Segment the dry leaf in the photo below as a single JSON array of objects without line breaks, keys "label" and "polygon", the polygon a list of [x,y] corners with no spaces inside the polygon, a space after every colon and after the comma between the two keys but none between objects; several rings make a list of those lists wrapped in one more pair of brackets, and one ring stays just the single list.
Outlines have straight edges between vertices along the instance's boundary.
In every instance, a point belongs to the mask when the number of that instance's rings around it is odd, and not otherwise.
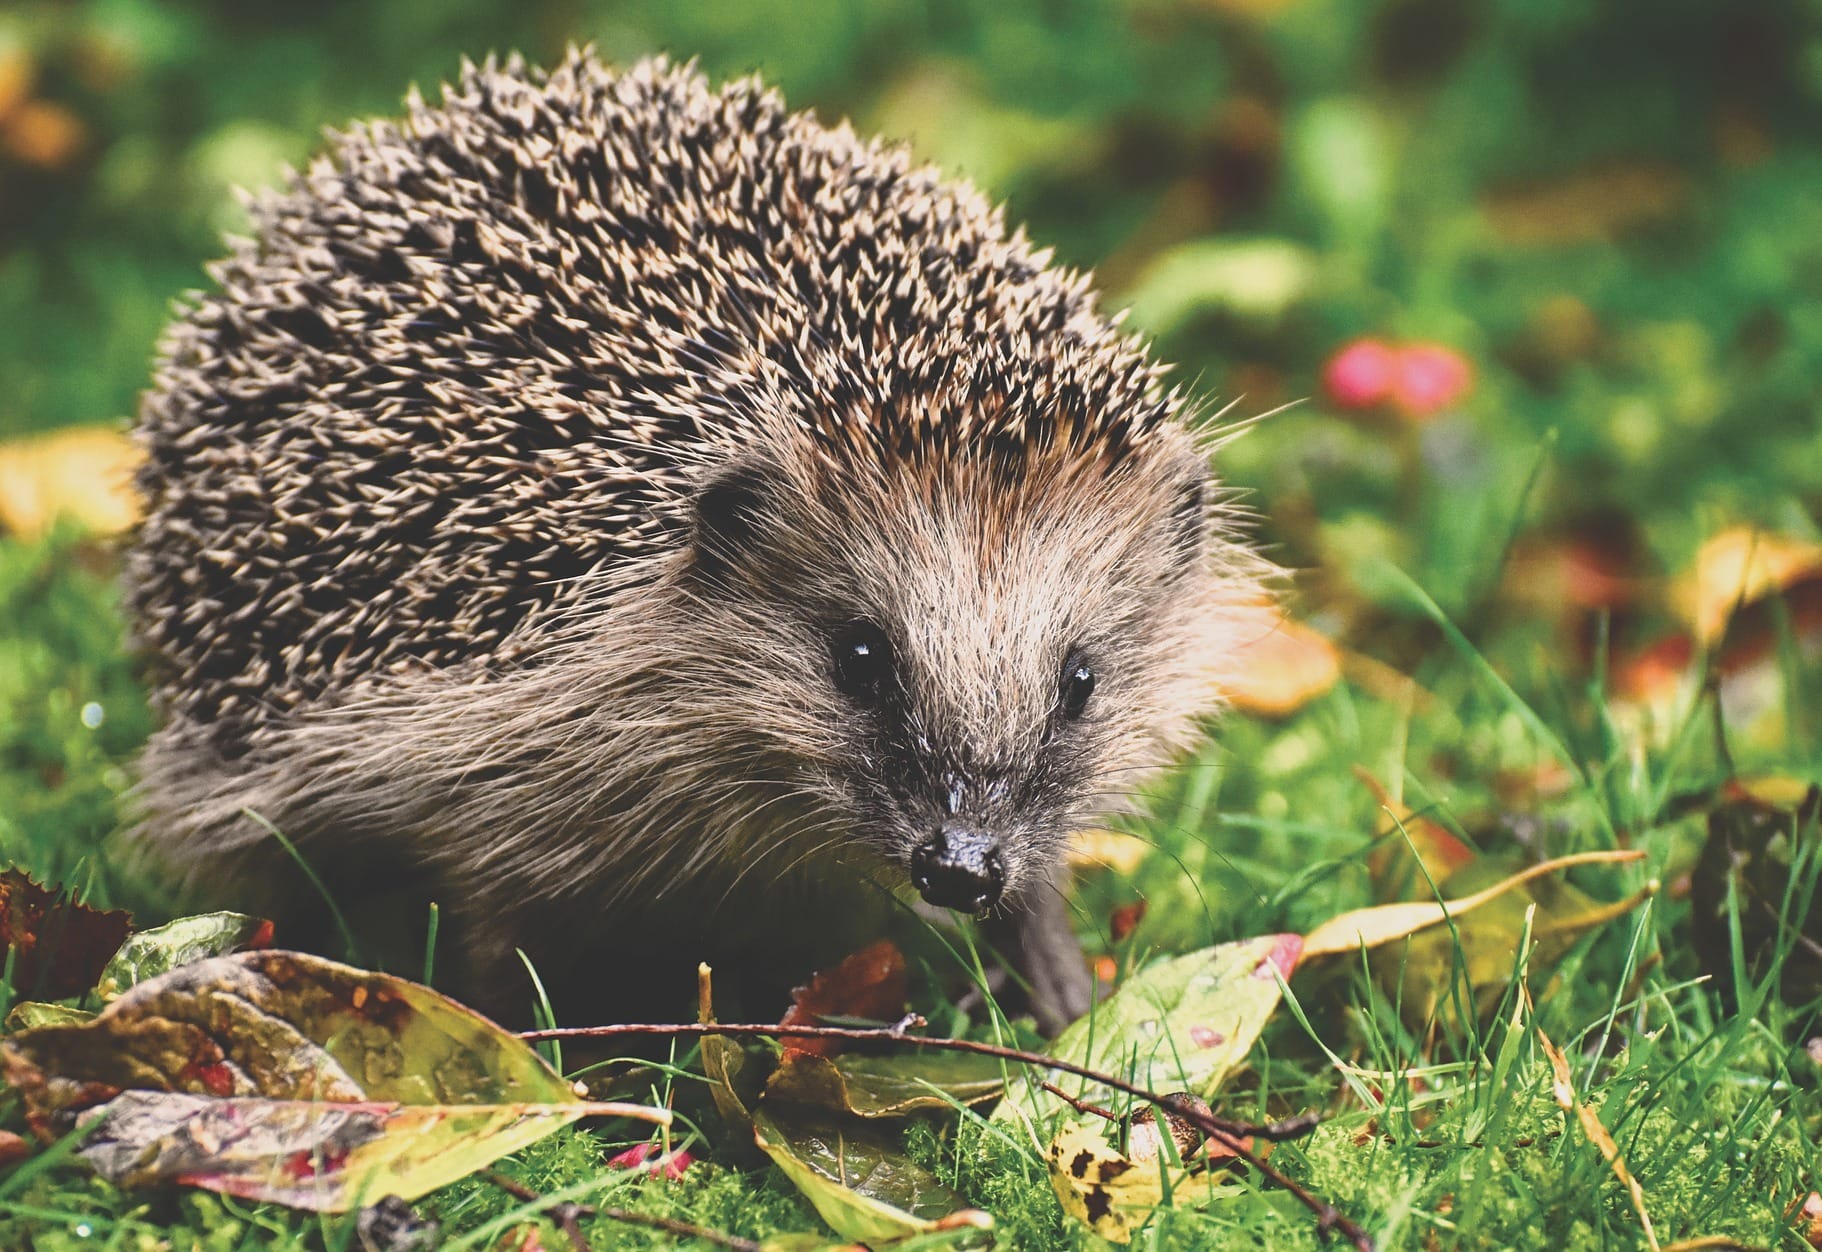
[{"label": "dry leaf", "polygon": [[[1642,850],[1589,851],[1560,857],[1527,868],[1484,889],[1455,900],[1387,904],[1354,910],[1326,921],[1303,938],[1304,958],[1353,952],[1402,938],[1428,927],[1464,915],[1532,879],[1577,865],[1601,863],[1621,863],[1641,860],[1645,854]],[[1621,911],[1632,906],[1636,900],[1608,907]]]},{"label": "dry leaf", "polygon": [[1170,1166],[1162,1154],[1147,1163],[1131,1160],[1106,1142],[1101,1128],[1080,1122],[1061,1128],[1050,1145],[1047,1159],[1051,1184],[1066,1213],[1085,1224],[1100,1237],[1114,1243],[1127,1244],[1163,1201],[1166,1171],[1170,1172],[1173,1190],[1185,1180],[1187,1171]]},{"label": "dry leaf", "polygon": [[86,129],[80,118],[65,106],[47,100],[35,99],[26,101],[11,112],[0,129],[0,143],[18,161],[45,168],[57,168],[71,160],[86,142]]},{"label": "dry leaf", "polygon": [[6,1081],[24,1099],[28,1124],[47,1140],[105,1114],[77,1153],[106,1176],[122,1183],[178,1182],[308,1208],[342,1212],[388,1192],[410,1199],[471,1172],[585,1115],[618,1115],[668,1124],[667,1110],[586,1102],[521,1039],[428,988],[298,953],[263,951],[197,961],[132,987],[89,1023],[29,1030],[0,1043]]},{"label": "dry leaf", "polygon": [[[1588,1138],[1597,1147],[1617,1178],[1626,1189],[1639,1218],[1647,1246],[1655,1252],[1659,1247],[1645,1204],[1642,1188],[1630,1173],[1618,1146],[1596,1112],[1585,1104],[1574,1090],[1572,1073],[1565,1056],[1534,1022],[1533,1027],[1539,1044],[1551,1063],[1554,1077],[1552,1094],[1561,1108],[1574,1113]],[[1525,1001],[1529,1008],[1529,995]]]}]

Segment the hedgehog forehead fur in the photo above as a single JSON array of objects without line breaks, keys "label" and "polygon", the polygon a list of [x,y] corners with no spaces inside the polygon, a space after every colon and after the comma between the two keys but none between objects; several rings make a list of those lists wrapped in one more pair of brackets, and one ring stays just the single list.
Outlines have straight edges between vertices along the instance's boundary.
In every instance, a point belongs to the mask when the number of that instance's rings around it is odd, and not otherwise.
[{"label": "hedgehog forehead fur", "polygon": [[[980,196],[884,145],[792,112],[753,79],[712,89],[693,68],[652,59],[617,74],[577,51],[549,73],[512,61],[467,67],[438,103],[337,135],[325,156],[252,205],[253,225],[171,331],[139,421],[147,515],[127,567],[138,633],[162,671],[154,697],[165,720],[143,763],[147,828],[194,860],[259,839],[241,812],[253,808],[305,844],[385,836],[479,901],[594,899],[865,844],[902,868],[908,840],[965,804],[1017,846],[1008,890],[1047,881],[1057,844],[1190,736],[1233,645],[1232,611],[1257,597],[1262,566],[1240,539],[1177,396],[1135,340],[1098,312],[1084,275],[1054,266]],[[859,620],[892,641],[903,698],[890,710],[857,710],[831,682],[830,633]],[[1090,714],[1058,731],[1059,676],[1079,656],[1102,676]]]}]

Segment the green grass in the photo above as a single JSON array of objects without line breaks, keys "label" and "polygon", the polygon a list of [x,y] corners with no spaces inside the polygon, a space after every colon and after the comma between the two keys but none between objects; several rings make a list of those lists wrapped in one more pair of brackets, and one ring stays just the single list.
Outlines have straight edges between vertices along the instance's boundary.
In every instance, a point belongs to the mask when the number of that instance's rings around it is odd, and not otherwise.
[{"label": "green grass", "polygon": [[[1363,856],[1380,815],[1352,766],[1401,782],[1408,804],[1461,833],[1488,855],[1555,853],[1618,842],[1647,851],[1643,866],[1578,871],[1574,881],[1598,899],[1616,899],[1652,877],[1669,888],[1624,918],[1567,944],[1553,960],[1533,950],[1527,979],[1538,1006],[1515,1027],[1511,992],[1489,1013],[1460,1012],[1473,996],[1447,957],[1401,972],[1399,954],[1294,982],[1297,1002],[1280,1013],[1221,1111],[1261,1119],[1317,1108],[1329,1118],[1307,1141],[1279,1146],[1272,1161],[1364,1223],[1390,1247],[1644,1247],[1638,1215],[1598,1150],[1555,1102],[1538,1028],[1568,1054],[1578,1091],[1611,1131],[1640,1185],[1659,1240],[1724,1235],[1751,1246],[1797,1248],[1782,1213],[1812,1186],[1822,1099],[1804,1042],[1815,1029],[1815,1005],[1779,998],[1774,967],[1738,983],[1697,957],[1691,904],[1678,887],[1706,840],[1702,804],[1673,800],[1705,794],[1730,771],[1703,696],[1652,734],[1626,733],[1594,683],[1572,683],[1547,657],[1521,647],[1510,664],[1451,631],[1416,671],[1432,696],[1421,713],[1344,684],[1284,723],[1233,718],[1210,747],[1161,786],[1137,832],[1157,846],[1131,879],[1089,874],[1076,899],[1089,940],[1128,962],[1240,936],[1299,928],[1373,899]],[[119,649],[104,554],[67,533],[38,544],[0,543],[0,607],[13,627],[0,637],[6,856],[107,902],[145,903],[110,872],[102,841],[115,822],[129,757],[146,718]],[[150,1246],[180,1230],[183,1247],[355,1247],[350,1219],[310,1217],[193,1193],[123,1194],[47,1153],[0,1180],[0,1247]],[[508,1168],[525,1185],[753,1236],[820,1226],[786,1184],[730,1148],[686,1063],[669,1094],[705,1136],[690,1146],[706,1158],[675,1185],[601,1167],[613,1131],[567,1131],[520,1154]],[[998,1218],[1004,1247],[1089,1246],[1049,1193],[1039,1152],[972,1117],[911,1132],[911,1151]],[[1193,1189],[1141,1237],[1154,1247],[1317,1247],[1311,1218],[1284,1193],[1233,1179]],[[523,1205],[474,1178],[440,1192],[420,1207],[444,1223],[446,1239],[492,1230]],[[1790,736],[1781,729],[1727,744],[1733,769],[1815,776],[1817,745]],[[1521,808],[1500,802],[1512,776],[1564,756],[1576,766],[1569,789]],[[1787,911],[1803,917],[1818,874],[1813,833],[1793,866]],[[600,1220],[588,1228],[597,1247],[663,1246],[663,1236]],[[1116,946],[1103,933],[1113,906],[1142,896],[1150,907],[1136,931]],[[1813,703],[1816,675],[1790,668],[1784,706]],[[1434,1014],[1399,997],[1433,983]],[[85,727],[80,710],[95,702],[108,711],[99,728]]]},{"label": "green grass", "polygon": [[[1748,523],[1797,541],[1822,535],[1822,196],[1822,28],[1813,2],[1597,4],[1567,0],[1072,0],[853,4],[840,0],[371,0],[291,11],[215,0],[24,0],[0,12],[0,79],[77,119],[86,139],[60,163],[25,165],[0,141],[0,438],[129,413],[169,303],[243,222],[228,188],[265,185],[316,147],[318,128],[395,110],[407,84],[449,79],[460,55],[514,47],[548,62],[573,38],[622,63],[660,48],[695,57],[718,79],[757,68],[797,106],[912,142],[919,155],[973,177],[1065,262],[1086,266],[1199,396],[1257,414],[1300,399],[1221,452],[1223,472],[1259,510],[1265,543],[1299,578],[1306,617],[1358,654],[1343,684],[1283,722],[1239,717],[1156,793],[1136,831],[1157,847],[1131,877],[1084,875],[1076,911],[1091,946],[1131,969],[1153,955],[1312,923],[1375,900],[1367,846],[1384,819],[1356,767],[1496,862],[1620,845],[1645,850],[1643,865],[1576,870],[1573,886],[1602,901],[1660,882],[1649,904],[1595,932],[1563,939],[1540,920],[1527,970],[1538,1013],[1514,1030],[1512,998],[1479,1006],[1447,938],[1301,975],[1223,1111],[1261,1118],[1314,1107],[1330,1120],[1273,1161],[1399,1247],[1642,1247],[1639,1217],[1605,1161],[1553,1099],[1541,1027],[1624,1152],[1661,1241],[1723,1234],[1757,1247],[1803,1248],[1780,1215],[1814,1186],[1822,1123],[1813,960],[1750,961],[1768,921],[1757,901],[1696,905],[1715,787],[1733,774],[1822,779],[1822,669],[1796,600],[1763,611],[1768,663],[1650,711],[1620,699],[1625,658],[1682,627],[1664,592],[1710,534]],[[162,904],[106,854],[151,717],[121,640],[110,549],[65,530],[39,540],[0,536],[0,856],[154,922]],[[122,1194],[47,1152],[0,1178],[0,1247],[355,1247],[353,1225],[188,1193]],[[686,1065],[673,1088],[709,1159],[673,1185],[600,1169],[607,1131],[564,1131],[509,1167],[527,1185],[756,1236],[817,1226],[782,1181],[730,1150]],[[1051,1197],[1037,1151],[965,1120],[912,1133],[912,1149],[1000,1219],[1002,1247],[1087,1246]],[[1360,335],[1445,343],[1474,366],[1473,394],[1423,426],[1323,400],[1323,362]],[[1238,1181],[1159,1218],[1143,1247],[1315,1247],[1311,1218],[1285,1194]],[[1812,831],[1756,869],[1794,944],[1818,877]],[[470,1179],[426,1203],[455,1239],[475,1239],[519,1206],[496,1187]],[[1635,588],[1600,607],[1569,597],[1550,563],[1580,542],[1616,562]],[[589,1228],[597,1247],[636,1247],[663,1239],[603,1222]],[[1144,898],[1144,920],[1117,945],[1107,935],[1113,910]],[[941,1028],[987,1030],[925,995],[920,1007]]]}]

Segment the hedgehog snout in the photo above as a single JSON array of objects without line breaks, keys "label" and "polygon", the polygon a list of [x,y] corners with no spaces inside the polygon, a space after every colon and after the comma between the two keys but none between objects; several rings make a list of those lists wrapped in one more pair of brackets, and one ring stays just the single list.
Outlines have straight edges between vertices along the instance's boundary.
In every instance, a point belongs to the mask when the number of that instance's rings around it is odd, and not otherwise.
[{"label": "hedgehog snout", "polygon": [[990,908],[999,900],[1005,884],[1005,863],[999,839],[977,827],[951,820],[944,823],[911,853],[910,868],[913,884],[928,903],[976,915]]}]

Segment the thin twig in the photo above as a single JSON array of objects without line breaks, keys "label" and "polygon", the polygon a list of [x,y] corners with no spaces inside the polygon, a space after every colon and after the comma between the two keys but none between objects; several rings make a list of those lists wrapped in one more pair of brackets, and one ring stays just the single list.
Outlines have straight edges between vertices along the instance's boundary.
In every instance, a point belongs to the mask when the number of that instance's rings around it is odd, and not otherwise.
[{"label": "thin twig", "polygon": [[579,1227],[579,1218],[600,1217],[629,1224],[642,1225],[686,1238],[701,1239],[736,1252],[760,1252],[760,1244],[755,1241],[679,1220],[612,1207],[563,1202],[545,1204],[545,1198],[530,1188],[500,1173],[491,1171],[484,1177],[522,1202],[539,1204],[564,1233],[577,1252],[589,1252],[589,1246]]},{"label": "thin twig", "polygon": [[[556,1039],[605,1039],[632,1036],[702,1037],[714,1036],[744,1036],[837,1039],[860,1042],[892,1042],[933,1049],[976,1053],[1081,1077],[1153,1105],[1163,1105],[1165,1096],[1111,1075],[1053,1057],[1013,1048],[969,1040],[933,1038],[909,1033],[912,1028],[926,1024],[921,1017],[911,1015],[888,1027],[862,1028],[799,1025],[699,1023],[659,1024],[629,1023],[592,1027],[559,1028],[521,1032],[519,1037],[528,1041]],[[1374,1252],[1375,1243],[1364,1229],[1333,1206],[1277,1170],[1241,1142],[1249,1137],[1273,1142],[1305,1136],[1321,1121],[1313,1114],[1259,1126],[1233,1121],[1197,1109],[1172,1110],[1291,1194],[1316,1216],[1320,1233],[1339,1232],[1360,1252]]]}]

